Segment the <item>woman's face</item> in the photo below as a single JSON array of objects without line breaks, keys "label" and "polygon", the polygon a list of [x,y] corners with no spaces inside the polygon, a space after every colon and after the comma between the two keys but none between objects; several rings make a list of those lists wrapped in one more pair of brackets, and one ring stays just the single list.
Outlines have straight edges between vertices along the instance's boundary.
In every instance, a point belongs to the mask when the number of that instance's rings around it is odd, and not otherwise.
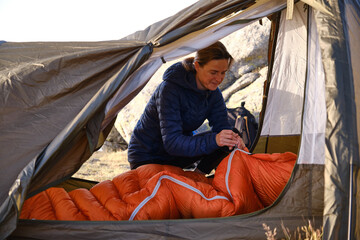
[{"label": "woman's face", "polygon": [[201,90],[209,90],[214,91],[224,79],[226,71],[228,70],[228,60],[226,59],[221,59],[219,60],[212,60],[207,63],[203,66],[201,67],[197,61],[194,62],[195,67],[196,71],[196,78],[197,88]]}]

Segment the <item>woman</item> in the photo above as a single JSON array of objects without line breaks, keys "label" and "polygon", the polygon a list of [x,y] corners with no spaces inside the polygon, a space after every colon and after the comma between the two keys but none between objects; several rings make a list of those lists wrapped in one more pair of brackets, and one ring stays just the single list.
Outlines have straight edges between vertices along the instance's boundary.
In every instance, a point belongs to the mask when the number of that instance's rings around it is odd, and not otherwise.
[{"label": "woman", "polygon": [[[197,52],[194,58],[189,58],[173,65],[166,70],[163,77],[163,81],[154,92],[135,128],[131,137],[128,150],[128,159],[132,170],[142,165],[152,163],[172,165],[184,168],[198,162],[196,172],[208,173],[218,165],[221,160],[228,153],[223,151],[225,147],[231,150],[235,145],[242,150],[245,146],[239,135],[233,132],[228,122],[226,105],[218,86],[222,82],[233,59],[221,42],[216,43]],[[207,118],[212,131],[193,136],[193,131],[200,127]]]}]

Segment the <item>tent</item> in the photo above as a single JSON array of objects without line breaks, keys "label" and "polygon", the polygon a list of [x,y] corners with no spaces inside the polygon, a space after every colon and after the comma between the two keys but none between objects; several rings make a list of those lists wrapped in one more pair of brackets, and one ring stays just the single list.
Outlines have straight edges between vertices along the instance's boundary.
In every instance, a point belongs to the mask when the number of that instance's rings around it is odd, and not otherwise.
[{"label": "tent", "polygon": [[[314,220],[315,227],[324,226],[324,239],[360,239],[359,213],[359,114],[360,70],[357,66],[360,61],[360,1],[320,1],[306,0],[297,2],[280,0],[264,0],[256,2],[252,0],[212,1],[203,0],[192,5],[172,16],[120,40],[99,42],[32,42],[22,43],[0,42],[0,82],[1,86],[0,131],[0,238],[19,239],[142,239],[146,238],[185,239],[265,239],[262,223],[279,229],[282,222],[291,230],[303,224],[305,219]],[[298,158],[289,182],[277,200],[271,206],[253,213],[225,218],[143,221],[91,222],[18,220],[19,212],[25,199],[43,190],[61,183],[70,186],[92,183],[70,178],[101,145],[112,127],[117,114],[144,86],[161,64],[196,51],[263,17],[272,18],[269,58],[269,73],[264,92],[263,109],[261,113],[259,136],[251,151],[268,153],[290,151],[297,153]]]}]

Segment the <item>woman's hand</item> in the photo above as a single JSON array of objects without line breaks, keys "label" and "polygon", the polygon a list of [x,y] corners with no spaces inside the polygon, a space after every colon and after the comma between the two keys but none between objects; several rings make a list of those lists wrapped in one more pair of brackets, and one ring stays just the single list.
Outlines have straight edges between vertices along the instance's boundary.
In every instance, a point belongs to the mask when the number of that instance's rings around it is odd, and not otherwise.
[{"label": "woman's hand", "polygon": [[221,132],[216,135],[216,141],[217,145],[221,147],[226,146],[230,147],[229,148],[229,150],[232,150],[236,145],[239,149],[243,149],[242,150],[246,147],[241,137],[236,133],[231,130],[222,130]]}]

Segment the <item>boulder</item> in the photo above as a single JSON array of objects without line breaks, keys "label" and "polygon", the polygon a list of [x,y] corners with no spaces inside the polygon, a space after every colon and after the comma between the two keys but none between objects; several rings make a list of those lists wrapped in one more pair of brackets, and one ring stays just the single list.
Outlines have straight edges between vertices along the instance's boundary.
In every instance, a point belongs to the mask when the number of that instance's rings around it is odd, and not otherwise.
[{"label": "boulder", "polygon": [[227,108],[235,108],[240,106],[242,102],[247,102],[245,106],[255,117],[258,123],[260,112],[262,108],[263,94],[264,87],[264,83],[267,76],[268,68],[267,66],[262,68],[257,72],[258,76],[250,85],[232,94],[231,95],[226,102]]},{"label": "boulder", "polygon": [[233,84],[226,89],[222,91],[223,97],[225,102],[234,94],[239,91],[247,87],[256,80],[256,79],[260,77],[260,74],[256,72],[252,73],[250,73],[243,75],[240,79],[236,80]]},{"label": "boulder", "polygon": [[117,130],[115,127],[113,127],[110,132],[108,136],[101,149],[105,152],[114,152],[126,150],[128,148],[128,144],[127,143]]}]

